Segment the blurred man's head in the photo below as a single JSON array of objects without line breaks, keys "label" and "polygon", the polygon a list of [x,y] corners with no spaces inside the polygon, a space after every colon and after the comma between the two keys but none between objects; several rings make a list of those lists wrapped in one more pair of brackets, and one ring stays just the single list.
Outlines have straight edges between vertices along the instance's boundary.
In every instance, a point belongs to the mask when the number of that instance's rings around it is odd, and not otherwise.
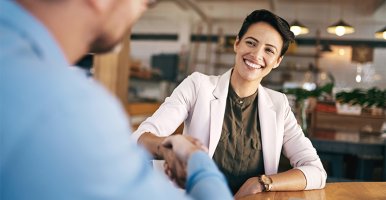
[{"label": "blurred man's head", "polygon": [[122,39],[128,31],[144,12],[155,0],[15,0],[39,20],[43,23],[45,27],[49,30],[58,43],[66,57],[69,63],[74,63],[84,55],[89,52],[100,53],[104,53],[112,50]]},{"label": "blurred man's head", "polygon": [[[111,50],[120,42],[122,38],[138,19],[141,15],[147,8],[149,0],[109,0],[111,5],[104,21],[101,21],[99,29],[98,34],[95,39],[90,45],[90,51],[97,53],[102,53],[107,52]],[[104,2],[107,0],[99,0],[100,2]],[[98,0],[92,0],[97,2]],[[107,3],[101,3],[104,4],[109,4]]]}]

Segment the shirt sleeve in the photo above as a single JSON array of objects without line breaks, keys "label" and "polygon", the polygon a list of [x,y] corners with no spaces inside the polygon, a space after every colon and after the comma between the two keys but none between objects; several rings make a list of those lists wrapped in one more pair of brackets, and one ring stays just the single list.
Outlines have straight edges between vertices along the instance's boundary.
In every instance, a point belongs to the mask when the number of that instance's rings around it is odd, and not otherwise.
[{"label": "shirt sleeve", "polygon": [[285,105],[284,103],[285,117],[285,124],[283,150],[284,155],[289,159],[291,164],[293,167],[302,171],[306,179],[307,184],[305,190],[320,189],[325,187],[327,175],[322,164],[320,159],[316,151],[311,142],[304,134],[300,127],[297,123],[296,119],[289,106],[287,98],[283,94]]},{"label": "shirt sleeve", "polygon": [[167,200],[176,199],[209,199],[214,200],[218,199],[225,200],[233,198],[227,186],[225,179],[211,159],[203,152],[194,153],[188,161],[188,173],[186,189],[186,193],[181,190],[176,189],[167,178],[162,175],[148,166],[147,161],[143,158],[148,158],[147,153],[144,153],[142,149],[137,149],[136,151],[131,151],[137,155],[133,155],[136,159],[137,167],[131,172],[136,181],[131,181],[128,191],[130,197],[127,199],[163,199]]},{"label": "shirt sleeve", "polygon": [[171,135],[188,117],[190,109],[191,109],[197,97],[197,93],[200,87],[200,73],[194,73],[189,76],[180,83],[170,96],[166,98],[159,108],[153,115],[142,122],[136,131],[131,135],[136,142],[144,132],[149,132],[162,137]]},{"label": "shirt sleeve", "polygon": [[[174,199],[209,199],[214,200],[218,199],[225,200],[233,198],[228,188],[224,178],[211,159],[203,152],[197,152],[192,155],[188,162],[188,175],[186,188],[186,194],[181,190],[176,189],[166,178],[157,173],[153,169],[146,167],[139,171],[135,176],[139,178],[137,182],[132,182],[130,187],[130,193],[132,194],[129,199],[163,199],[167,200]],[[140,161],[143,156],[137,156]],[[142,165],[146,165],[142,160],[142,162]]]},{"label": "shirt sleeve", "polygon": [[[117,100],[112,97],[101,87],[95,86],[94,82],[84,81],[84,76],[78,76],[66,69],[59,71],[62,76],[55,76],[48,72],[54,68],[41,68],[35,67],[21,72],[12,70],[4,75],[5,81],[14,87],[0,88],[7,98],[2,99],[5,110],[0,115],[4,121],[1,133],[2,142],[0,146],[1,152],[1,196],[5,199],[60,199],[106,200],[143,199],[177,200],[184,199],[213,199],[217,193],[221,197],[229,192],[223,179],[211,160],[207,155],[195,154],[189,161],[189,165],[209,165],[202,167],[198,166],[189,168],[189,174],[193,174],[188,181],[192,183],[191,189],[186,193],[175,188],[166,177],[156,171],[151,167],[149,154],[134,142],[130,135],[130,130],[127,119]],[[23,96],[11,91],[26,91]],[[206,186],[215,184],[216,188]],[[35,73],[41,76],[30,76]]]},{"label": "shirt sleeve", "polygon": [[210,159],[208,155],[203,152],[197,152],[192,155],[189,161],[188,166],[188,177],[187,181],[186,186],[187,193],[195,199],[209,199],[214,200],[218,199],[220,200],[233,199],[224,177],[220,172],[214,162]]}]

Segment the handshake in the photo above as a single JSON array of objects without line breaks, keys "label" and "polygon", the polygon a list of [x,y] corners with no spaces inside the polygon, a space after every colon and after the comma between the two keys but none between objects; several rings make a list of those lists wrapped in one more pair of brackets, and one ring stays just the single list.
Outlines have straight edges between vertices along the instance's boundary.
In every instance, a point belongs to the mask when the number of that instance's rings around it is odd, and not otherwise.
[{"label": "handshake", "polygon": [[192,154],[197,151],[203,151],[208,152],[208,149],[204,146],[202,144],[199,140],[189,136],[183,135],[174,135],[165,138],[157,147],[159,157],[165,160],[164,166],[165,172],[173,182],[181,188],[185,188],[185,184],[187,175],[187,163]]}]

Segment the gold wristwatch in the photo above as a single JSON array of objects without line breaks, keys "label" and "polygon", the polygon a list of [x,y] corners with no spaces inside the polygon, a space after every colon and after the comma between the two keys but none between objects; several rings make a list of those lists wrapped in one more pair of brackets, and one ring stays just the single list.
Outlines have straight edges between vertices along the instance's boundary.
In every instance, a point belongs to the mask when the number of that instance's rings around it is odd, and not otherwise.
[{"label": "gold wristwatch", "polygon": [[272,187],[272,183],[273,183],[271,178],[269,176],[265,175],[262,175],[258,177],[260,179],[258,179],[260,183],[261,183],[263,187],[263,191],[266,192],[267,192],[271,191]]}]

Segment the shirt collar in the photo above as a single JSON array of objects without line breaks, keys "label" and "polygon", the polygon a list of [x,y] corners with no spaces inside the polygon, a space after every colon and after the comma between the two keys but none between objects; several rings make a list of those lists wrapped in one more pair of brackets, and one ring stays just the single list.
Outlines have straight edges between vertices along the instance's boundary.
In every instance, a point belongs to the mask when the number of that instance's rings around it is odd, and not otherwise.
[{"label": "shirt collar", "polygon": [[246,105],[250,105],[255,99],[258,93],[258,90],[253,94],[247,97],[242,98],[238,96],[236,92],[234,90],[231,84],[229,84],[229,90],[228,94],[232,101],[236,102],[240,104]]},{"label": "shirt collar", "polygon": [[0,0],[0,23],[10,27],[18,32],[23,39],[30,43],[30,44],[37,55],[51,66],[69,66],[69,64],[64,55],[64,54],[50,32],[41,22],[25,9],[14,1],[10,0]]}]

